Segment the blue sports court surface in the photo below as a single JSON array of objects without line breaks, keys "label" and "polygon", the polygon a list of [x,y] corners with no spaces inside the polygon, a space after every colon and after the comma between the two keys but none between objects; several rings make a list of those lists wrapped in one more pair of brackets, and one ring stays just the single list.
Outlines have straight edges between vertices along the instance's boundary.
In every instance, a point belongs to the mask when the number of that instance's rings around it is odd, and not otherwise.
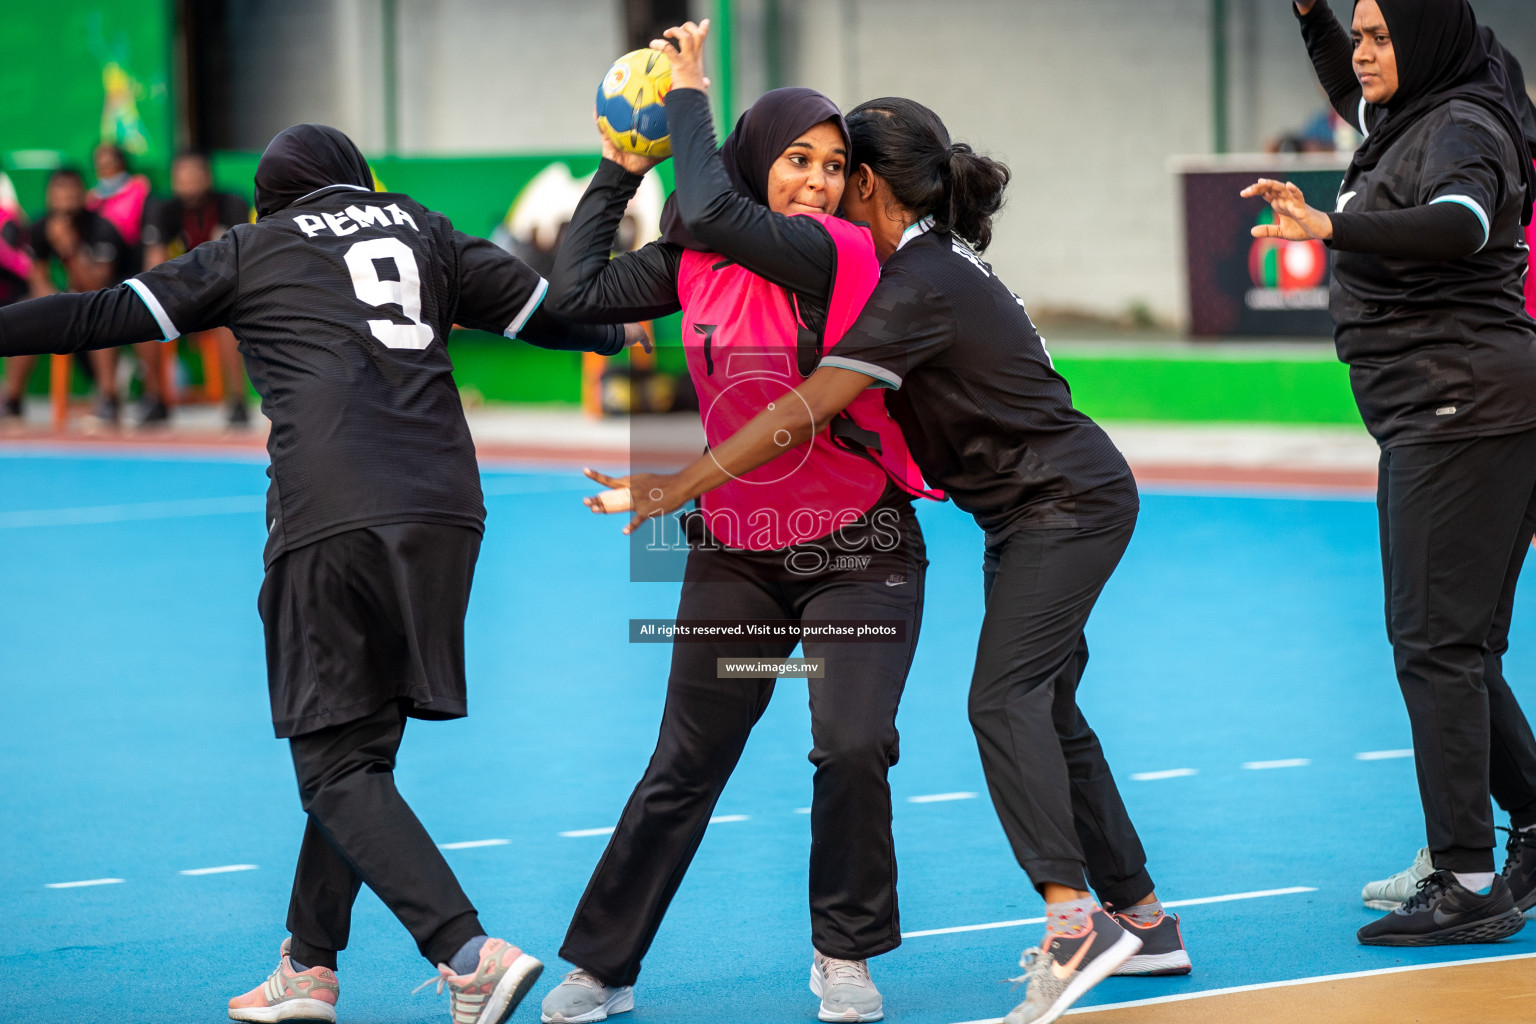
[{"label": "blue sports court surface", "polygon": [[[258,456],[105,454],[78,449],[0,449],[0,821],[0,1021],[219,1022],[227,998],[260,982],[274,964],[302,822],[286,746],[271,737],[256,596],[262,574],[264,459]],[[1084,1005],[1466,958],[1536,953],[1536,928],[1499,945],[1402,950],[1358,947],[1361,883],[1405,867],[1423,840],[1408,730],[1383,632],[1375,513],[1369,497],[1159,492],[1146,493],[1138,533],[1088,628],[1093,654],[1082,697],[1142,831],[1162,899],[1178,902],[1196,972],[1184,979],[1110,979]],[[630,584],[621,520],[591,516],[578,502],[591,486],[572,469],[501,467],[485,474],[490,519],[468,622],[471,717],[456,723],[411,723],[402,753],[400,786],[453,864],[489,927],[547,961],[546,976],[513,1021],[536,1021],[538,1001],[567,967],[555,957],[569,914],[650,751],[661,710],[669,647],[627,643],[627,619],[672,617],[676,584]],[[1002,983],[1041,929],[1041,903],[1013,861],[986,794],[964,707],[981,610],[981,534],[956,508],[922,509],[932,563],[923,636],[900,717],[902,757],[893,774],[904,945],[872,963],[890,1022],[942,1024],[998,1017],[1023,996]],[[804,681],[780,684],[643,970],[631,1023],[815,1021],[805,889],[811,773]],[[365,890],[341,967],[341,1020],[357,1024],[446,1020],[446,998],[410,990],[433,973],[400,927]],[[1528,580],[1517,610],[1507,674],[1529,707],[1536,698],[1536,617]]]}]

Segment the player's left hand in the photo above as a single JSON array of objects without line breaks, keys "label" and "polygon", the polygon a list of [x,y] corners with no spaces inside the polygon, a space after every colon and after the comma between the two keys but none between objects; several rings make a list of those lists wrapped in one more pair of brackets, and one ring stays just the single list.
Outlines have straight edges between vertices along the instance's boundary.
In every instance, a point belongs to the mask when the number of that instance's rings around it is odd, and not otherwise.
[{"label": "player's left hand", "polygon": [[662,32],[665,38],[653,40],[650,47],[667,53],[672,66],[671,84],[673,89],[686,88],[706,91],[709,83],[703,71],[704,47],[710,23],[708,18],[699,23],[689,22]]},{"label": "player's left hand", "polygon": [[650,334],[642,324],[636,323],[626,323],[624,327],[625,335],[625,348],[640,345],[648,355],[654,352],[654,344]]},{"label": "player's left hand", "polygon": [[1327,240],[1333,237],[1333,227],[1328,215],[1307,205],[1302,191],[1292,183],[1262,179],[1240,192],[1244,198],[1261,198],[1270,204],[1277,222],[1270,225],[1257,225],[1250,230],[1254,238],[1282,238],[1290,241]]},{"label": "player's left hand", "polygon": [[587,507],[597,514],[612,514],[622,512],[633,512],[634,516],[622,531],[626,535],[632,534],[647,519],[667,514],[681,507],[690,499],[676,475],[642,473],[614,478],[588,468],[583,470],[584,475],[608,488],[604,493],[583,499]]}]

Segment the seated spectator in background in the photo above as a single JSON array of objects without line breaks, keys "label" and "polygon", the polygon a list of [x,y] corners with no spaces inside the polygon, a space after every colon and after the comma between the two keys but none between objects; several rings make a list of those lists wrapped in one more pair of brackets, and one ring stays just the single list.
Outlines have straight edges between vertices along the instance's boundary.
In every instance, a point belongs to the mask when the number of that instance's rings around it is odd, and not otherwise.
[{"label": "seated spectator in background", "polygon": [[[82,175],[72,168],[53,171],[46,186],[46,213],[30,232],[34,257],[29,282],[31,296],[45,296],[58,291],[50,274],[55,262],[62,270],[65,291],[87,292],[121,283],[137,270],[132,251],[116,228],[104,217],[86,208],[86,189]],[[98,398],[92,415],[104,425],[116,425],[121,411],[116,382],[116,359],[112,349],[90,352],[90,363],[96,382]],[[6,413],[19,416],[26,382],[36,362],[36,356],[12,357],[6,361],[3,400]]]},{"label": "seated spectator in background", "polygon": [[144,209],[150,194],[150,183],[143,174],[130,174],[125,151],[115,144],[103,142],[93,152],[93,161],[97,182],[88,195],[85,207],[107,219],[118,231],[129,246],[136,249],[140,243]]},{"label": "seated spectator in background", "polygon": [[[144,266],[146,270],[181,255],[203,243],[221,238],[231,226],[250,222],[250,208],[241,196],[213,191],[212,169],[205,154],[183,151],[171,164],[172,199],[150,203],[143,224]],[[227,404],[227,422],[232,427],[248,425],[245,372],[233,332],[221,327],[205,332],[214,336]],[[135,346],[145,370],[146,383],[144,423],[165,419],[167,411],[163,398],[158,397],[164,373],[163,360],[172,350],[154,341]],[[158,404],[151,404],[148,380],[154,379]]]}]

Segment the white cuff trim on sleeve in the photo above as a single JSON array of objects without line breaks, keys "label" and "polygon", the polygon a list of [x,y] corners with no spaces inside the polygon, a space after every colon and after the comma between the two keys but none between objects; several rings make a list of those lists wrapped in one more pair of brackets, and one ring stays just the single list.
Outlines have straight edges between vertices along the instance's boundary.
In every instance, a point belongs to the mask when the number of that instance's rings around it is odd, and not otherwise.
[{"label": "white cuff trim on sleeve", "polygon": [[1464,206],[1476,215],[1482,226],[1484,233],[1484,242],[1476,251],[1480,252],[1487,244],[1491,236],[1491,230],[1490,219],[1480,204],[1470,197],[1462,195],[1445,195],[1432,200],[1430,205],[1442,203],[1453,203]]},{"label": "white cuff trim on sleeve", "polygon": [[505,336],[511,339],[515,339],[528,320],[541,304],[548,290],[548,282],[540,277],[537,285],[529,299],[504,331]]},{"label": "white cuff trim on sleeve", "polygon": [[831,355],[820,360],[818,366],[840,368],[864,374],[876,378],[880,386],[898,390],[902,387],[902,377],[886,368],[867,362],[855,359]]},{"label": "white cuff trim on sleeve", "polygon": [[167,342],[177,339],[181,333],[176,327],[161,303],[145,283],[136,278],[129,278],[125,283],[140,297],[160,328],[163,336],[163,340]]}]

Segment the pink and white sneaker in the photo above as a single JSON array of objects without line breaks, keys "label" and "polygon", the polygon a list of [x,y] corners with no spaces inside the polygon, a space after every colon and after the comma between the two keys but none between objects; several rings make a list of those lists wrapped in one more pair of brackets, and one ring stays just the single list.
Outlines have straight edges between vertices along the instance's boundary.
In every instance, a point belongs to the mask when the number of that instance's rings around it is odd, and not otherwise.
[{"label": "pink and white sneaker", "polygon": [[335,1006],[339,997],[339,984],[333,971],[324,967],[313,967],[301,972],[295,971],[289,954],[291,941],[286,938],[280,946],[280,964],[261,985],[247,993],[229,1000],[229,1019],[260,1024],[283,1021],[300,1021],[334,1023],[336,1019]]},{"label": "pink and white sneaker", "polygon": [[536,982],[544,967],[540,961],[501,939],[489,938],[481,947],[478,967],[473,974],[455,975],[447,964],[438,964],[439,976],[418,986],[417,992],[435,982],[439,995],[447,986],[450,996],[450,1013],[453,1024],[503,1024],[509,1017]]}]

